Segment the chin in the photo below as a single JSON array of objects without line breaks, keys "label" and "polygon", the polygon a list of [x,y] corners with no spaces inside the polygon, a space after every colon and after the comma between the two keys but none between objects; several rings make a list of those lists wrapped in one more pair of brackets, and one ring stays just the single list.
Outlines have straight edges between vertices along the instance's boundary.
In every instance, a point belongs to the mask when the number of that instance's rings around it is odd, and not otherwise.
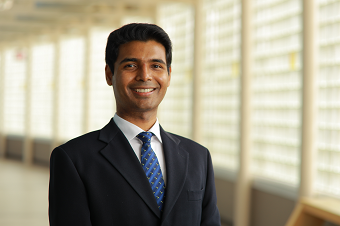
[{"label": "chin", "polygon": [[148,105],[139,105],[141,106],[137,106],[136,111],[143,112],[150,112],[157,111],[157,107]]}]

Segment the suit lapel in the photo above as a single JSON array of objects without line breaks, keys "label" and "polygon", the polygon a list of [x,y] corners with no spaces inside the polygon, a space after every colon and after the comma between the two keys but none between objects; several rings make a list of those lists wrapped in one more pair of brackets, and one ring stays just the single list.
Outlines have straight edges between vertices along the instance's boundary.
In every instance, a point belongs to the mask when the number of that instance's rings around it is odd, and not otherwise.
[{"label": "suit lapel", "polygon": [[180,141],[174,136],[164,131],[161,126],[161,134],[163,145],[164,154],[166,163],[167,174],[166,195],[165,199],[164,210],[162,218],[162,221],[164,221],[171,211],[179,196],[183,188],[187,175],[189,154],[185,150],[181,149],[179,145]]},{"label": "suit lapel", "polygon": [[139,195],[154,213],[159,217],[161,216],[151,189],[150,190],[150,185],[140,164],[135,154],[128,141],[124,135],[119,129],[112,119],[108,125],[107,125],[101,130],[99,139],[109,144],[99,152],[115,167]]}]

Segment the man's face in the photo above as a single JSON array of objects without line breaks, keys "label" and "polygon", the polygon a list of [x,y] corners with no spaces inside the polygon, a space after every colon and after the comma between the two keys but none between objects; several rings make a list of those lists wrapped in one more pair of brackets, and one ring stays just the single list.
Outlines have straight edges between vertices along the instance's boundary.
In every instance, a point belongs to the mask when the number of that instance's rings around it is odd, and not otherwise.
[{"label": "man's face", "polygon": [[140,41],[131,41],[120,46],[119,50],[119,54],[115,63],[113,76],[108,66],[106,66],[106,79],[108,84],[113,86],[117,108],[117,112],[120,116],[129,115],[139,112],[150,112],[157,113],[158,106],[164,97],[168,86],[170,85],[170,75],[171,69],[167,73],[166,55],[164,46],[156,41],[151,40],[146,42]]}]

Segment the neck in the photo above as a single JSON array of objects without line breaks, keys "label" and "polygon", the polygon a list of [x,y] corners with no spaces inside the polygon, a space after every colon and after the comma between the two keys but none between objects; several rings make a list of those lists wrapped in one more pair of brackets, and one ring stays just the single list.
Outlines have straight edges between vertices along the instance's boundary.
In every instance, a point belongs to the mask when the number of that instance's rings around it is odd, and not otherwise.
[{"label": "neck", "polygon": [[131,114],[124,114],[123,112],[117,111],[117,115],[127,121],[139,127],[145,131],[148,131],[155,123],[157,119],[157,113],[155,114],[147,112],[138,112]]}]

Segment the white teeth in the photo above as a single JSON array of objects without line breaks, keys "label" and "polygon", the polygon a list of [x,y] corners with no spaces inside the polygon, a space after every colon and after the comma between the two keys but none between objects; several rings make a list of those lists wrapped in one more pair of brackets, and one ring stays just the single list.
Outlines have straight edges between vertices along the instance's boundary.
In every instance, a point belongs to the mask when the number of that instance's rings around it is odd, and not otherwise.
[{"label": "white teeth", "polygon": [[146,92],[150,92],[154,89],[135,89],[136,92],[142,92],[140,93]]}]

